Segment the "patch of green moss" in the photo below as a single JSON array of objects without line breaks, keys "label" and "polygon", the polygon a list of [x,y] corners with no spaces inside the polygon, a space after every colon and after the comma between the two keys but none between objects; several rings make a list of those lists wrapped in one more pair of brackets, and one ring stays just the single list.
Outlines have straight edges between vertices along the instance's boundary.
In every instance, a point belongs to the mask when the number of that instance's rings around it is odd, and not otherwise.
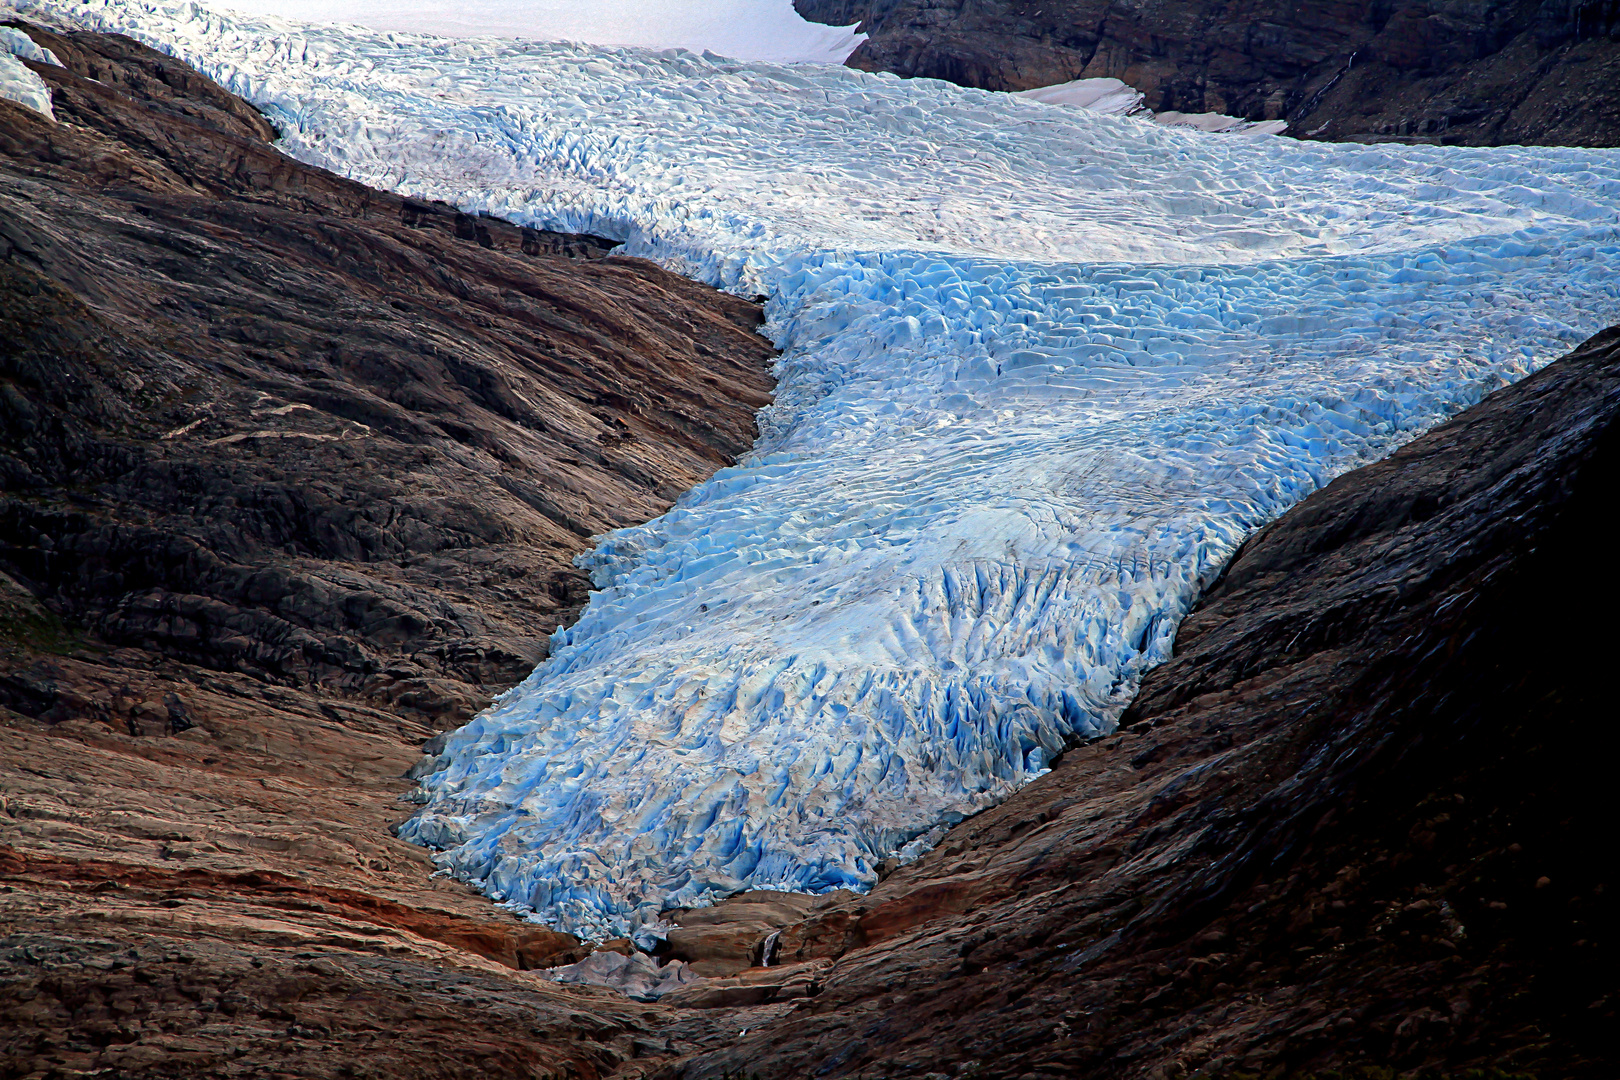
[{"label": "patch of green moss", "polygon": [[83,645],[81,637],[54,614],[47,611],[41,614],[26,613],[13,616],[9,612],[0,614],[0,643],[58,655],[67,655]]},{"label": "patch of green moss", "polygon": [[81,636],[58,616],[40,603],[32,594],[6,575],[0,573],[0,644],[41,652],[65,655],[82,646]]}]

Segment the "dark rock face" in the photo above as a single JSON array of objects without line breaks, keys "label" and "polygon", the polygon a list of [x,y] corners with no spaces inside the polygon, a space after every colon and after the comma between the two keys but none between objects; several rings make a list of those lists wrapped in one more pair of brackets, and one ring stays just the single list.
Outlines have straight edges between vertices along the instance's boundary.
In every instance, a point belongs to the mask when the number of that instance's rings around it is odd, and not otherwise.
[{"label": "dark rock face", "polygon": [[541,258],[541,251],[588,251],[592,241],[538,233],[380,194],[287,160],[263,142],[274,133],[243,104],[171,60],[117,39],[41,35],[73,71],[45,67],[64,125],[51,126],[8,104],[3,233],[7,371],[20,397],[5,415],[5,565],[105,641],[294,685],[330,684],[356,696],[454,720],[534,666],[549,632],[584,599],[584,578],[567,563],[591,534],[644,520],[753,440],[752,409],[767,401],[756,309],[638,263]]},{"label": "dark rock face", "polygon": [[804,17],[843,26],[860,20],[871,37],[848,62],[865,70],[938,78],[987,89],[1019,90],[1086,77],[1117,77],[1145,92],[1153,110],[1212,111],[1260,119],[1287,119],[1295,137],[1451,142],[1475,145],[1524,144],[1620,146],[1620,7],[1611,0],[1510,0],[1506,2],[1409,0],[1292,4],[1271,0],[1134,2],[1110,0],[794,0]]},{"label": "dark rock face", "polygon": [[0,101],[0,1074],[217,1075],[600,1075],[631,1059],[674,1052],[644,1039],[657,1013],[609,994],[582,998],[522,972],[582,958],[578,941],[521,922],[432,873],[424,853],[391,836],[421,744],[527,674],[587,597],[588,581],[570,562],[596,532],[646,519],[753,442],[755,409],[769,400],[771,347],[754,333],[760,309],[631,259],[604,259],[607,242],[528,230],[382,194],[286,159],[261,115],[184,65],[120,37],[28,31],[68,66],[42,67],[60,124]]},{"label": "dark rock face", "polygon": [[1250,541],[1178,634],[1176,657],[1149,675],[1119,734],[1072,750],[1046,778],[954,829],[933,853],[887,878],[868,896],[829,905],[780,935],[782,963],[835,958],[818,995],[765,1031],[672,1070],[679,1077],[916,1075],[1150,1077],[1374,1075],[1594,1077],[1613,1075],[1617,977],[1612,948],[1615,810],[1606,785],[1612,635],[1604,622],[1620,591],[1596,559],[1620,477],[1620,328],[1373,465],[1342,477]]}]

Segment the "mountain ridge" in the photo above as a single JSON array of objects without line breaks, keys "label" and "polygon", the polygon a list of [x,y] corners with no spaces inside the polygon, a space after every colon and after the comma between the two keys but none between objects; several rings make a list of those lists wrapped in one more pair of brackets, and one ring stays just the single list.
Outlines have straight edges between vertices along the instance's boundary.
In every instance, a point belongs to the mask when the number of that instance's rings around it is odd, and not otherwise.
[{"label": "mountain ridge", "polygon": [[1118,78],[1145,94],[1148,109],[1231,114],[1253,120],[1287,120],[1292,136],[1329,140],[1620,146],[1620,8],[1611,2],[1442,2],[1435,0],[1296,5],[1264,0],[1175,0],[1158,5],[1116,0],[794,0],[805,18],[840,26],[858,21],[870,37],[846,62],[859,69],[941,79],[991,90],[1022,90],[1084,78]]}]

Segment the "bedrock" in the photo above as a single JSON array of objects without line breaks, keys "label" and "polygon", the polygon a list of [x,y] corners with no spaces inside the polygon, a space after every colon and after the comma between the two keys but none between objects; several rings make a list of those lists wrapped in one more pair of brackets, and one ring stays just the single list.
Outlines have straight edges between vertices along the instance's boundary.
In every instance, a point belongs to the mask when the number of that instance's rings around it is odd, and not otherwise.
[{"label": "bedrock", "polygon": [[796,0],[795,7],[808,18],[840,26],[859,21],[870,37],[847,62],[864,70],[938,78],[987,89],[1020,90],[1087,77],[1115,77],[1147,93],[1146,105],[1156,111],[1209,112],[1288,121],[1295,136],[1343,140],[1620,146],[1620,7],[1604,0],[1513,0],[1503,3],[1410,0],[1296,4],[1267,0],[1177,0],[1153,5],[1115,0],[1062,0],[1033,4],[1003,0]]},{"label": "bedrock", "polygon": [[1616,991],[1611,939],[1614,862],[1597,856],[1616,826],[1601,738],[1611,711],[1606,615],[1620,599],[1611,576],[1579,576],[1606,541],[1610,502],[1620,475],[1620,327],[1375,463],[1342,476],[1251,539],[1177,632],[1174,658],[1148,674],[1118,733],[1071,751],[1049,775],[951,831],[934,851],[889,876],[867,896],[831,902],[775,939],[781,964],[836,961],[819,975],[822,992],[777,1023],[670,1071],[673,1076],[905,1075],[1183,1077],[1360,1075],[1360,1068],[1429,1075],[1612,1076]]}]

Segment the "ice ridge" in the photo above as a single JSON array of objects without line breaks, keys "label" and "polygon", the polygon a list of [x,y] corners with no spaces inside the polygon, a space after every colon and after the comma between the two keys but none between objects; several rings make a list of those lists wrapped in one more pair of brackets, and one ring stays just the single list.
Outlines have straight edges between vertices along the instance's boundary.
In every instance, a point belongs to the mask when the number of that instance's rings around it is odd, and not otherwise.
[{"label": "ice ridge", "polygon": [[1177,622],[1245,536],[1342,471],[1375,458],[1620,316],[1620,151],[1335,145],[1185,131],[920,80],[666,52],[331,30],[225,15],[170,0],[24,2],[134,36],[184,57],[270,113],[292,154],[369,183],[538,226],[616,235],[630,251],[727,288],[769,295],[769,331],[784,350],[757,449],[645,525],[608,534],[585,560],[600,591],[538,670],[451,737],[404,837],[438,848],[440,865],[536,918],[591,936],[653,931],[662,911],[754,886],[812,891],[870,886],[880,859],[924,847],[941,825],[998,801],[1037,775],[1067,740],[1108,731],[1145,670],[1167,656]]}]

